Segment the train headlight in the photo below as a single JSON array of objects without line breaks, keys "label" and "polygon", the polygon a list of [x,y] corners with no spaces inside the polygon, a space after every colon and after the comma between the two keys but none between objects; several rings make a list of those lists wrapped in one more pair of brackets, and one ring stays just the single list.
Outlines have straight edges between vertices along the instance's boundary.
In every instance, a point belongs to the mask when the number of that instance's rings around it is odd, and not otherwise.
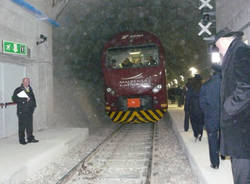
[{"label": "train headlight", "polygon": [[159,84],[156,86],[158,89],[162,89],[162,86],[163,85]]},{"label": "train headlight", "polygon": [[159,84],[155,87],[154,87],[152,91],[154,92],[152,93],[157,93],[162,89],[162,85],[160,84]]},{"label": "train headlight", "polygon": [[109,87],[105,89],[107,90],[106,91],[112,95],[115,95],[115,91],[111,88]]},{"label": "train headlight", "polygon": [[109,94],[112,90],[111,88],[107,88],[106,90]]}]

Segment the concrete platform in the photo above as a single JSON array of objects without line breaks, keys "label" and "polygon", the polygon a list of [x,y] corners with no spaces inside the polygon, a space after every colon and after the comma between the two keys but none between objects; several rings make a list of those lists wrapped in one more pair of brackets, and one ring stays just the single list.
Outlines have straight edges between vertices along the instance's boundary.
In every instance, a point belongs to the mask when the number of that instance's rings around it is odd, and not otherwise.
[{"label": "concrete platform", "polygon": [[207,135],[206,131],[204,129],[203,137],[201,142],[195,142],[192,130],[190,124],[188,133],[184,131],[184,112],[183,108],[179,108],[175,105],[170,105],[168,110],[173,124],[173,128],[178,138],[183,146],[186,153],[191,164],[192,169],[197,176],[200,184],[233,184],[233,179],[231,167],[231,163],[229,159],[223,160],[220,161],[220,165],[219,169],[214,169],[210,168],[210,164],[209,155]]},{"label": "concrete platform", "polygon": [[16,184],[21,182],[32,175],[35,172],[43,168],[51,162],[57,157],[65,153],[70,149],[81,141],[85,140],[88,136],[88,128],[61,128],[59,129],[48,129],[37,132],[34,133],[35,137],[41,141],[38,143],[31,143],[24,145],[19,144],[17,135],[2,139],[0,139],[0,184]]}]

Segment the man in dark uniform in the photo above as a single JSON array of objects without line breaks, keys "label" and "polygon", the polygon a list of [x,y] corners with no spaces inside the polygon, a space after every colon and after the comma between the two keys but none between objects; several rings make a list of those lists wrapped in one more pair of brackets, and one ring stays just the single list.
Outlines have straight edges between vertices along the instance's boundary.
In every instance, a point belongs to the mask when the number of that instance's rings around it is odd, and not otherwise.
[{"label": "man in dark uniform", "polygon": [[221,76],[221,69],[219,65],[213,63],[212,68],[214,72],[211,78],[206,82],[202,85],[200,92],[200,106],[204,114],[204,121],[206,129],[208,135],[209,151],[210,160],[211,164],[210,167],[216,169],[220,168],[219,167],[219,137],[220,115],[220,98]]},{"label": "man in dark uniform", "polygon": [[184,131],[188,131],[189,127],[189,121],[190,117],[189,110],[189,106],[188,101],[189,103],[190,94],[189,94],[191,90],[191,82],[192,78],[188,78],[188,80],[185,86],[185,90],[184,105],[185,116],[184,121]]},{"label": "man in dark uniform", "polygon": [[24,78],[20,87],[16,88],[12,97],[13,101],[18,104],[17,105],[18,127],[19,141],[20,144],[24,145],[27,143],[25,140],[25,130],[26,130],[28,143],[33,142],[35,143],[38,142],[33,135],[33,114],[34,110],[36,107],[36,102],[34,94],[32,89],[30,86],[30,79],[28,78]]},{"label": "man in dark uniform", "polygon": [[195,143],[197,140],[201,141],[203,134],[204,120],[204,116],[203,112],[200,107],[199,97],[200,93],[200,89],[202,84],[202,79],[200,75],[196,74],[194,78],[191,81],[191,86],[187,104],[188,104],[188,107],[190,116],[190,120],[193,131],[193,134],[195,138]]},{"label": "man in dark uniform", "polygon": [[215,44],[223,58],[222,65],[221,101],[221,119],[220,123],[221,133],[221,142],[220,149],[222,154],[226,156],[231,156],[232,162],[232,169],[235,184],[250,184],[250,47],[244,43],[241,39],[243,32],[234,32],[227,28],[225,28],[216,34],[215,40]]}]

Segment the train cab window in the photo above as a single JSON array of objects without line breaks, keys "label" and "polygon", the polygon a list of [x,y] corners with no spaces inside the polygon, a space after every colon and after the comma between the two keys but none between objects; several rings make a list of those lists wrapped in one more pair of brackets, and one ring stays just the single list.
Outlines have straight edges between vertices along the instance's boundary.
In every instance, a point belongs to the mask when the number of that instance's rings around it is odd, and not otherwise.
[{"label": "train cab window", "polygon": [[153,67],[159,65],[158,48],[154,45],[142,45],[140,46],[112,48],[111,48],[107,50],[106,65],[108,68],[119,69],[136,68],[149,67]]}]

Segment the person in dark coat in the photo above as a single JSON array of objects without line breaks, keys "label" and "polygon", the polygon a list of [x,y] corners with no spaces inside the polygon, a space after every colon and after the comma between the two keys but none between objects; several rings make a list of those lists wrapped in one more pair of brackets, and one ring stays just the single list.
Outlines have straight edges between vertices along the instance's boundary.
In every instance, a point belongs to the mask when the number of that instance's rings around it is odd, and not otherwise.
[{"label": "person in dark coat", "polygon": [[190,116],[190,120],[192,127],[194,136],[196,142],[197,140],[201,141],[203,133],[204,121],[203,113],[200,107],[199,97],[201,85],[201,76],[197,74],[194,77],[191,82],[191,87],[188,99],[188,107]]},{"label": "person in dark coat", "polygon": [[169,88],[168,91],[168,97],[171,102],[171,104],[174,104],[176,100],[175,97],[176,96],[175,93],[175,88]]},{"label": "person in dark coat", "polygon": [[16,88],[12,97],[13,101],[18,104],[17,105],[18,127],[19,143],[23,145],[27,143],[25,140],[25,131],[26,131],[28,143],[33,142],[38,142],[33,135],[33,113],[36,107],[36,103],[35,96],[32,89],[30,85],[30,79],[28,78],[24,78],[20,87]]},{"label": "person in dark coat", "polygon": [[243,32],[234,32],[228,28],[224,28],[216,34],[215,41],[215,46],[219,49],[219,53],[223,56],[222,67],[221,99],[221,120],[220,124],[221,132],[221,141],[220,150],[223,155],[232,157],[232,169],[235,184],[250,184],[250,47],[244,43],[241,39]]},{"label": "person in dark coat", "polygon": [[214,71],[214,73],[210,79],[202,85],[200,92],[200,106],[204,114],[204,121],[206,129],[208,135],[209,151],[210,160],[211,164],[210,167],[216,169],[220,168],[219,167],[219,137],[220,115],[220,98],[221,76],[221,71],[220,67],[216,67],[218,66],[214,64],[213,63],[212,68]]},{"label": "person in dark coat", "polygon": [[188,131],[189,127],[189,121],[190,117],[189,112],[189,105],[188,103],[190,98],[191,82],[191,78],[189,78],[185,86],[184,99],[184,110],[185,114],[184,123],[184,131]]},{"label": "person in dark coat", "polygon": [[184,96],[183,98],[183,93],[184,93],[182,88],[179,86],[176,88],[176,95],[178,106],[179,107],[181,107],[183,104],[184,99],[183,101]]}]

